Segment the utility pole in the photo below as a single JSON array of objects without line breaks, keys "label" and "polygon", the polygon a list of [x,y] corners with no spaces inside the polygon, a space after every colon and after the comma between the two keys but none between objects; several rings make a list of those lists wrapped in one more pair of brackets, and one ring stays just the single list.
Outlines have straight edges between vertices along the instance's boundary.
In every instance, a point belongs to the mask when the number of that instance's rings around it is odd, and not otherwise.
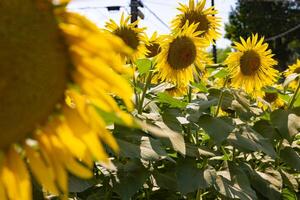
[{"label": "utility pole", "polygon": [[[214,63],[217,63],[217,53],[216,42],[217,41],[213,40],[213,44],[212,48],[213,58]],[[211,6],[212,6],[216,5],[214,4],[214,0],[211,0]]]},{"label": "utility pole", "polygon": [[138,16],[138,9],[139,3],[138,5],[138,0],[132,0],[130,1],[130,5],[131,11],[130,9],[131,15],[131,23],[135,22],[136,20],[137,22]]}]

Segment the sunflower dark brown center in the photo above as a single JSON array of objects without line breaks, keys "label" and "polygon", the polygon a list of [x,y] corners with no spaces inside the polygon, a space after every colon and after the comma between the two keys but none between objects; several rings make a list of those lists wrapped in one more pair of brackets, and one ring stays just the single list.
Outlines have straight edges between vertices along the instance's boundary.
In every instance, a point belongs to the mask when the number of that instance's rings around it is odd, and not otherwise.
[{"label": "sunflower dark brown center", "polygon": [[278,99],[278,94],[276,93],[265,93],[264,100],[268,102],[268,103],[272,103],[272,102],[276,101],[277,97]]},{"label": "sunflower dark brown center", "polygon": [[135,31],[127,27],[122,27],[114,31],[115,35],[119,36],[128,46],[135,50],[137,50],[139,44],[139,40],[138,35]]},{"label": "sunflower dark brown center", "polygon": [[261,61],[260,56],[256,52],[252,50],[247,50],[249,51],[244,52],[240,59],[240,69],[243,75],[248,76],[254,75],[258,69],[259,69],[261,65]]},{"label": "sunflower dark brown center", "polygon": [[201,35],[205,34],[209,29],[210,28],[210,24],[209,20],[208,20],[206,15],[205,15],[200,12],[199,12],[192,10],[192,11],[185,13],[182,19],[181,20],[180,27],[183,27],[185,25],[186,21],[189,21],[189,24],[196,23],[194,24],[199,23],[197,27],[196,31],[202,31],[204,32],[199,35]]},{"label": "sunflower dark brown center", "polygon": [[152,43],[148,45],[146,45],[147,50],[149,51],[146,57],[149,58],[153,57],[160,53],[161,49],[159,44],[157,43]]},{"label": "sunflower dark brown center", "polygon": [[53,12],[52,7],[48,0],[5,0],[1,2],[0,11],[1,15],[0,20],[0,42],[1,46],[0,57],[1,62],[0,69],[0,149],[6,148],[11,144],[19,141],[25,138],[34,130],[36,126],[46,121],[48,117],[52,112],[57,104],[63,99],[64,90],[66,85],[66,72],[69,61],[65,50]]},{"label": "sunflower dark brown center", "polygon": [[176,70],[179,70],[184,69],[190,66],[195,61],[197,52],[196,47],[193,41],[189,38],[185,36],[181,37],[178,37],[171,42],[170,45],[168,55],[167,57],[167,61],[171,67],[172,68]]},{"label": "sunflower dark brown center", "polygon": [[296,68],[293,72],[294,73],[300,74],[300,67]]}]

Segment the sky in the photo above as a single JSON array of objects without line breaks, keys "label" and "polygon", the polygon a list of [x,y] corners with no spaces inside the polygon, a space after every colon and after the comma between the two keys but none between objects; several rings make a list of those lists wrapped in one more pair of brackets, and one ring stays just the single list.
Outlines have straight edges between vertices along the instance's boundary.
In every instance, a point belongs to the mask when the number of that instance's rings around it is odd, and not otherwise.
[{"label": "sky", "polygon": [[[130,0],[72,0],[68,7],[69,10],[74,11],[86,16],[94,22],[100,27],[104,27],[106,21],[112,19],[118,22],[122,13],[129,14],[130,12],[130,8],[129,6]],[[167,26],[171,21],[179,12],[176,8],[177,8],[179,3],[187,4],[189,0],[142,0],[143,4],[147,7],[159,17],[163,22],[163,23],[158,20],[148,9],[144,8],[139,9],[145,14],[145,18],[139,22],[139,27],[147,27],[146,33],[150,35],[155,31],[161,34],[166,34],[170,32],[170,30]],[[215,6],[219,13],[216,15],[222,19],[222,23],[221,32],[224,37],[225,32],[224,28],[224,24],[228,22],[228,16],[231,9],[235,7],[236,0],[215,0]],[[224,48],[230,45],[230,41],[224,38],[220,38],[216,43],[218,48]],[[120,11],[116,11],[110,12],[105,8],[108,6],[121,6]],[[211,1],[207,0],[206,7],[210,6]]]}]

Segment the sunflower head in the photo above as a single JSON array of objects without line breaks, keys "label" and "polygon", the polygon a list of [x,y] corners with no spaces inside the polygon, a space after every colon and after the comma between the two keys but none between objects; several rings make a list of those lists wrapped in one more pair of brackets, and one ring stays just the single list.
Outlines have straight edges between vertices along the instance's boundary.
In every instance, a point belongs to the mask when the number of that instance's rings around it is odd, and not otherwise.
[{"label": "sunflower head", "polygon": [[180,4],[180,6],[178,9],[181,13],[178,15],[176,17],[172,22],[172,28],[176,31],[180,30],[185,24],[186,22],[197,24],[196,31],[200,31],[202,33],[197,36],[200,37],[204,37],[210,41],[211,42],[216,39],[220,37],[219,29],[220,25],[220,20],[217,16],[216,18],[217,11],[212,7],[205,9],[204,8],[206,1],[207,0],[201,0],[197,3],[195,4],[194,0],[190,0],[188,6],[186,5]]},{"label": "sunflower head", "polygon": [[258,35],[256,34],[249,37],[246,41],[241,37],[241,43],[234,42],[235,46],[233,47],[238,51],[230,53],[224,63],[228,65],[228,69],[231,77],[231,85],[237,88],[243,88],[246,92],[251,93],[257,96],[262,87],[266,86],[271,85],[276,81],[278,75],[278,71],[273,68],[277,63],[272,57],[271,50],[267,50],[268,48],[268,44],[263,42],[265,38],[258,39]]},{"label": "sunflower head", "polygon": [[179,86],[180,88],[182,85],[186,86],[189,82],[194,80],[193,78],[193,74],[195,71],[195,66],[203,66],[202,62],[205,62],[205,54],[203,49],[207,44],[207,40],[197,37],[201,33],[196,31],[197,25],[193,24],[189,26],[187,22],[182,30],[169,36],[166,36],[161,44],[162,49],[158,56],[157,61],[157,68],[160,78],[163,80]]},{"label": "sunflower head", "polygon": [[0,51],[0,57],[3,61],[0,67],[0,132],[1,136],[0,149],[2,156],[0,164],[0,199],[25,200],[31,200],[31,184],[28,166],[39,183],[48,191],[56,195],[66,195],[68,191],[68,172],[83,178],[90,178],[92,174],[93,160],[100,161],[109,165],[109,160],[102,143],[108,144],[114,151],[118,152],[118,146],[111,133],[107,130],[104,119],[98,114],[100,110],[106,112],[114,113],[128,125],[133,123],[131,116],[120,109],[111,94],[121,97],[128,108],[132,108],[131,96],[132,90],[129,84],[121,75],[123,66],[118,66],[121,62],[116,55],[130,53],[130,50],[121,39],[110,33],[99,30],[98,27],[85,18],[77,14],[67,12],[64,5],[55,7],[50,0],[10,0],[1,2],[0,11],[2,16],[0,20],[0,42],[5,51]]},{"label": "sunflower head", "polygon": [[147,51],[146,56],[147,58],[151,58],[156,56],[160,53],[161,49],[160,44],[162,40],[162,37],[159,37],[157,34],[157,32],[154,32],[150,38],[147,37],[147,35],[145,35],[145,40]]},{"label": "sunflower head", "polygon": [[108,21],[105,25],[107,29],[120,38],[133,50],[133,52],[129,58],[129,60],[134,61],[138,58],[141,58],[145,56],[147,52],[147,50],[145,46],[145,38],[143,37],[145,28],[138,28],[137,26],[139,21],[138,20],[133,23],[128,22],[131,18],[131,15],[126,18],[124,17],[124,13],[122,13],[120,21],[120,25],[119,25],[114,21],[111,18],[109,22]]},{"label": "sunflower head", "polygon": [[272,90],[266,91],[264,91],[260,94],[263,94],[258,98],[258,102],[257,105],[262,108],[264,109],[268,109],[268,108],[272,110],[273,109],[279,108],[284,106],[285,102],[283,100],[280,96],[280,93],[282,90],[283,89],[281,85],[276,85],[272,86]]},{"label": "sunflower head", "polygon": [[[293,74],[300,74],[300,59],[297,59],[296,63],[293,64],[289,66],[287,70],[284,73],[285,76],[287,77]],[[291,89],[296,89],[297,85],[297,80],[298,82],[299,78],[297,78],[289,84],[289,87],[293,88]]]}]

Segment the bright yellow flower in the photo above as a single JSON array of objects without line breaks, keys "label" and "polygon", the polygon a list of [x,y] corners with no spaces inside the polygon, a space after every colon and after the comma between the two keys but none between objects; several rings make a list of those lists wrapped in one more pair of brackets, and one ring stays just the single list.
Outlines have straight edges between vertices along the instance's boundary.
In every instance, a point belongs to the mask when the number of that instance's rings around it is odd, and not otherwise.
[{"label": "bright yellow flower", "polygon": [[136,59],[144,57],[147,53],[147,50],[145,44],[145,40],[143,36],[144,30],[147,28],[138,28],[137,26],[139,21],[138,20],[133,23],[128,22],[131,18],[131,15],[126,18],[124,17],[124,13],[123,13],[120,20],[120,25],[117,24],[114,20],[110,19],[106,24],[106,28],[114,34],[121,38],[133,51],[134,52],[130,54],[129,59],[130,60],[134,62]]},{"label": "bright yellow flower", "polygon": [[240,38],[242,43],[234,42],[235,46],[233,47],[238,51],[230,53],[224,63],[228,65],[228,69],[231,77],[231,85],[236,88],[243,88],[247,92],[255,96],[259,95],[261,92],[261,88],[273,85],[276,80],[278,75],[278,71],[272,67],[278,63],[274,60],[270,50],[267,43],[263,43],[264,39],[263,37],[258,41],[258,34],[252,35],[252,39],[250,36],[246,41],[242,38]]},{"label": "bright yellow flower", "polygon": [[[300,59],[297,59],[296,63],[292,65],[291,64],[285,72],[284,75],[287,77],[291,75],[292,74],[300,74]],[[290,87],[295,90],[297,86],[299,78],[297,78],[289,84],[289,88]]]},{"label": "bright yellow flower", "polygon": [[189,0],[189,4],[188,6],[180,3],[180,7],[177,9],[182,13],[178,15],[177,15],[175,19],[172,21],[172,27],[175,31],[179,31],[185,24],[188,20],[189,24],[190,24],[194,23],[198,25],[197,26],[196,31],[202,31],[200,32],[202,33],[197,36],[203,37],[207,39],[211,42],[216,39],[217,39],[221,36],[219,28],[220,28],[220,18],[216,17],[217,11],[213,8],[215,7],[209,7],[208,9],[204,9],[205,3],[206,5],[206,0],[201,0],[197,3],[195,4],[194,0]]},{"label": "bright yellow flower", "polygon": [[146,54],[147,59],[148,58],[152,58],[156,56],[160,53],[161,49],[160,44],[162,41],[162,37],[159,37],[157,34],[157,32],[154,32],[150,38],[145,34],[145,39],[146,47],[148,51]]},{"label": "bright yellow flower", "polygon": [[197,25],[193,24],[189,26],[187,22],[182,30],[168,36],[162,41],[161,46],[161,51],[157,57],[157,62],[156,69],[159,74],[159,78],[164,81],[174,84],[178,87],[187,86],[190,82],[194,80],[194,73],[196,73],[196,68],[203,67],[207,60],[207,55],[203,48],[207,45],[207,40],[197,37],[201,32],[196,31]]},{"label": "bright yellow flower", "polygon": [[31,200],[31,185],[30,176],[25,161],[26,160],[34,176],[46,190],[54,194],[68,194],[68,172],[83,178],[90,178],[92,175],[93,159],[109,165],[109,160],[102,143],[108,144],[114,151],[118,152],[118,146],[111,133],[107,131],[105,121],[98,115],[98,110],[115,113],[128,124],[133,123],[130,115],[121,110],[110,94],[117,95],[122,98],[128,109],[132,109],[132,89],[127,81],[122,78],[122,65],[117,55],[130,53],[132,51],[121,40],[108,32],[99,30],[96,26],[82,16],[65,11],[61,6],[57,11],[49,0],[10,0],[1,2],[0,10],[1,14],[0,23],[0,42],[3,49],[0,53],[1,64],[0,69],[0,132],[1,136],[0,145],[1,156],[0,171],[0,200]]}]

